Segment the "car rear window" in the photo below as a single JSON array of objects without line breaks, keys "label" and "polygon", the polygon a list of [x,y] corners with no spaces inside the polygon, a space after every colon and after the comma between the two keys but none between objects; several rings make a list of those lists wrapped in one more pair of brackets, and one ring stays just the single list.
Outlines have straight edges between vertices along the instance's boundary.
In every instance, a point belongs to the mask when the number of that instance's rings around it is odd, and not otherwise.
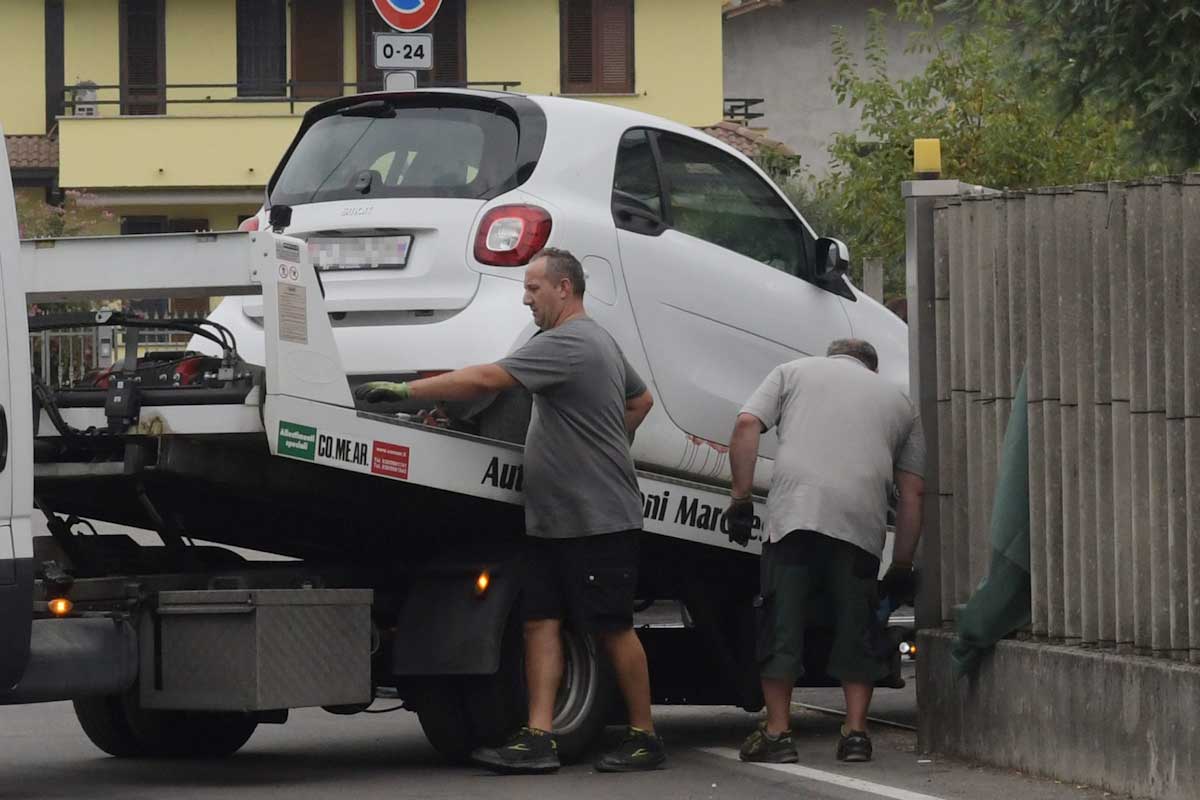
[{"label": "car rear window", "polygon": [[464,107],[396,107],[383,100],[369,100],[342,109],[313,123],[294,144],[271,189],[270,203],[292,205],[340,200],[403,197],[486,198],[517,184],[521,132],[517,118],[491,109]]}]

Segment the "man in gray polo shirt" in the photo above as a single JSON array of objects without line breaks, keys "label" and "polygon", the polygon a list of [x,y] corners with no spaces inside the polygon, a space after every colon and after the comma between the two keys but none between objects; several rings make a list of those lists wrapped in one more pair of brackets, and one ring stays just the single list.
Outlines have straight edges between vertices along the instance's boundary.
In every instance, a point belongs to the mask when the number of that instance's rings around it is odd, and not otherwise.
[{"label": "man in gray polo shirt", "polygon": [[[803,635],[814,595],[825,594],[832,602],[836,631],[827,671],[842,682],[847,711],[836,753],[840,761],[868,761],[873,754],[865,723],[875,682],[889,674],[888,665],[870,652],[866,641],[879,605],[879,592],[908,603],[914,591],[912,560],[920,533],[925,448],[918,415],[905,395],[878,375],[875,349],[862,339],[833,341],[826,357],[803,358],[774,368],[741,410],[731,440],[732,499],[729,514],[733,536],[747,542],[753,514],[752,485],[761,433],[777,427],[779,442],[769,494],[761,570],[759,658],[761,682],[768,712],[766,721],[744,742],[740,756],[746,761],[795,762],[798,758],[790,733],[790,699],[796,679],[803,674]],[[895,488],[899,493],[893,562],[881,585],[876,585],[884,542],[888,501]]]},{"label": "man in gray polo shirt", "polygon": [[594,634],[610,656],[626,704],[630,725],[621,745],[595,762],[597,771],[630,771],[658,768],[666,757],[652,724],[647,659],[632,625],[643,505],[628,444],[653,404],[651,394],[609,333],[584,314],[585,277],[579,261],[568,252],[549,248],[534,256],[526,270],[524,300],[541,331],[513,353],[494,364],[474,366],[410,383],[370,382],[356,388],[356,397],[372,403],[409,400],[470,400],[521,385],[533,395],[533,410],[526,438],[524,469],[526,532],[531,537],[522,592],[529,705],[529,720],[502,747],[476,749],[472,759],[498,772],[550,772],[559,768],[556,740],[551,730],[555,700],[563,670],[561,623],[567,619],[577,631]]}]

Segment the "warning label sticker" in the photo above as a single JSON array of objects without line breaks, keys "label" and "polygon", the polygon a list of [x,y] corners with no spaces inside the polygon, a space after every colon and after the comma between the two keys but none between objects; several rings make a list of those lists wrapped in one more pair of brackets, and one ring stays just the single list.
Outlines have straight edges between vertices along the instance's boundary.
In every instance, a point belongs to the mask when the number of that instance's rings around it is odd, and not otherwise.
[{"label": "warning label sticker", "polygon": [[373,446],[371,464],[371,472],[383,476],[404,479],[408,479],[409,459],[410,451],[408,447],[378,441],[374,441]]},{"label": "warning label sticker", "polygon": [[307,324],[306,291],[304,286],[299,285],[278,283],[278,335],[281,340],[300,344],[307,345]]}]

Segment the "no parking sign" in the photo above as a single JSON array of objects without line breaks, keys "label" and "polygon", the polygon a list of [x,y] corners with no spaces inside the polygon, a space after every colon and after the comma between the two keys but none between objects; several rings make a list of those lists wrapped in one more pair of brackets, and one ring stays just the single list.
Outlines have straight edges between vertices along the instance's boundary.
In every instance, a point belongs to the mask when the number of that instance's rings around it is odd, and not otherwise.
[{"label": "no parking sign", "polygon": [[442,0],[372,0],[374,6],[382,18],[393,28],[402,32],[414,32],[423,28],[431,22],[442,5]]}]

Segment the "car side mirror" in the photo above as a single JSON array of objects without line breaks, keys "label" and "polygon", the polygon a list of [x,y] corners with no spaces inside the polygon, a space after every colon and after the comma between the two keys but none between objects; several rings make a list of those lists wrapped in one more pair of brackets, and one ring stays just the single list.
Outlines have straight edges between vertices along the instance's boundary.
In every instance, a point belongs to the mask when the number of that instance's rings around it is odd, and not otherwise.
[{"label": "car side mirror", "polygon": [[660,215],[650,206],[635,196],[619,191],[613,191],[612,208],[614,221],[618,228],[645,235],[656,236],[660,235],[667,227]]},{"label": "car side mirror", "polygon": [[841,241],[834,238],[822,237],[816,241],[816,276],[821,279],[848,273],[849,269],[849,252],[847,246]]}]

